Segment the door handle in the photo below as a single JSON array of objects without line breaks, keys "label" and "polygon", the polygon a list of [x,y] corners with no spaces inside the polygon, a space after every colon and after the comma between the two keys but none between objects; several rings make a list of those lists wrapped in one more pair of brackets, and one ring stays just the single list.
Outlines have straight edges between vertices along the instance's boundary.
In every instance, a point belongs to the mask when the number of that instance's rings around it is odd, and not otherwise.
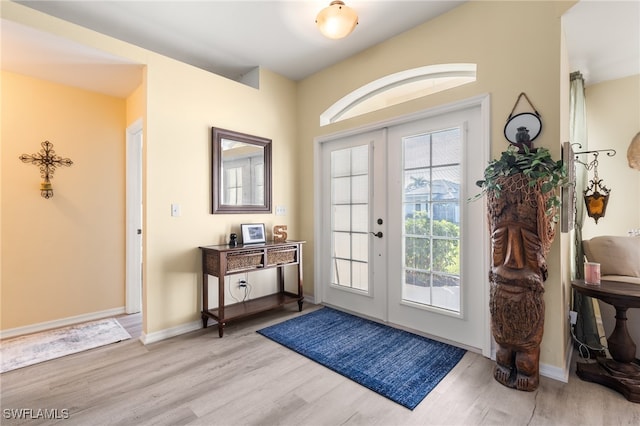
[{"label": "door handle", "polygon": [[373,235],[379,238],[383,238],[383,233],[380,231],[376,233],[372,232],[369,232]]}]

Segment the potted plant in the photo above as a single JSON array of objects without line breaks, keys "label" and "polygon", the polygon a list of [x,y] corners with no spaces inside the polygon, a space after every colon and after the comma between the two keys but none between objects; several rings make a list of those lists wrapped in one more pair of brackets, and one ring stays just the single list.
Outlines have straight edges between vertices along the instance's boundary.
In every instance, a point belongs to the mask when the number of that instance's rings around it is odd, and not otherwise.
[{"label": "potted plant", "polygon": [[556,189],[566,184],[567,175],[565,167],[561,160],[557,161],[553,160],[548,149],[544,148],[532,148],[526,145],[520,146],[511,144],[502,154],[500,158],[490,161],[484,172],[484,179],[475,183],[483,190],[472,199],[480,198],[489,192],[493,192],[499,197],[504,181],[504,177],[522,174],[527,178],[530,187],[539,185],[541,193],[549,195],[547,208],[547,212],[555,223],[558,219],[558,209],[560,205],[560,198],[556,191]]},{"label": "potted plant", "polygon": [[560,200],[557,189],[566,183],[566,172],[562,162],[553,160],[548,150],[544,148],[534,149],[529,142],[512,145],[497,159],[490,161],[484,172],[484,178],[476,183],[483,190],[474,199],[487,195],[488,216],[491,236],[490,305],[492,332],[497,345],[495,379],[506,386],[525,391],[534,391],[539,383],[539,359],[544,321],[544,282],[547,277],[547,267],[545,259],[555,235],[555,226],[559,216]]}]

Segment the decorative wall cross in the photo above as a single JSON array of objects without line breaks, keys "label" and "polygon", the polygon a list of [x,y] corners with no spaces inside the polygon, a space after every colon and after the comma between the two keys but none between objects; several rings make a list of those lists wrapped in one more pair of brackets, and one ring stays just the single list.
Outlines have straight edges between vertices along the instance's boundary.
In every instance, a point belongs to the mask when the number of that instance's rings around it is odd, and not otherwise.
[{"label": "decorative wall cross", "polygon": [[38,153],[30,155],[26,154],[23,154],[18,158],[25,163],[30,163],[40,167],[41,176],[44,180],[41,184],[41,196],[47,199],[53,197],[53,192],[50,180],[53,178],[53,174],[57,166],[64,166],[69,167],[74,163],[68,158],[63,158],[57,155],[56,154],[52,143],[48,141],[41,142],[42,149]]}]

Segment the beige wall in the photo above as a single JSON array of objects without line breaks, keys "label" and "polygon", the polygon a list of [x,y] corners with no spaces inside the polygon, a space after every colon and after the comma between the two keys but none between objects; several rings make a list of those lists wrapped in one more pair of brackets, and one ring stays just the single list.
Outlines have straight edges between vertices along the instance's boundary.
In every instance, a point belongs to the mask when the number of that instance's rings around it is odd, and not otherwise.
[{"label": "beige wall", "polygon": [[[7,72],[2,72],[2,329],[6,329],[118,308],[124,306],[124,234],[120,231],[124,225],[124,150],[125,104],[124,100]],[[73,166],[56,168],[52,181],[54,194],[52,199],[41,198],[39,188],[41,180],[39,167],[19,161],[18,155],[38,153],[44,140],[51,141],[58,156],[72,159]]]},{"label": "beige wall", "polygon": [[[82,210],[78,207],[75,227],[65,228],[66,238],[84,240],[84,234],[98,226],[119,241],[108,252],[118,260],[105,259],[90,265],[78,265],[78,257],[68,257],[55,263],[56,270],[41,270],[38,276],[28,282],[33,292],[59,292],[61,288],[50,286],[52,276],[57,281],[56,272],[83,267],[91,277],[102,276],[111,268],[121,282],[116,302],[103,303],[108,306],[123,306],[124,258],[124,141],[126,126],[141,116],[144,121],[143,177],[144,275],[143,309],[145,314],[144,333],[147,335],[198,321],[200,317],[200,287],[201,283],[199,246],[225,242],[232,231],[238,232],[240,223],[264,222],[269,232],[274,224],[287,224],[290,239],[298,238],[301,233],[296,223],[297,159],[299,155],[296,134],[295,83],[266,70],[260,72],[260,90],[255,89],[40,13],[17,4],[3,2],[2,17],[68,38],[86,45],[145,65],[144,84],[126,100],[117,100],[122,109],[119,126],[108,129],[119,137],[119,164],[114,168],[118,178],[109,179],[111,192],[103,202],[96,193],[87,199],[102,206],[108,201],[116,208],[117,223],[101,221],[104,215],[88,209],[84,193],[65,188],[63,184],[89,186],[88,178],[78,179],[79,169],[93,163],[91,172],[103,173],[106,166],[94,159],[99,152],[91,151],[91,158],[84,158],[78,152],[60,147],[59,152],[79,162],[71,168],[58,171],[53,183],[60,188],[53,200],[37,200],[39,206],[48,201],[82,200]],[[287,207],[287,215],[210,215],[210,129],[217,126],[273,139],[273,204]],[[4,237],[23,228],[45,227],[47,216],[34,208],[31,216],[9,215],[7,211],[16,195],[10,186],[16,178],[3,167],[13,157],[12,169],[38,182],[37,169],[16,161],[23,148],[5,155],[5,122],[30,119],[33,115],[24,110],[17,118],[6,115],[17,113],[12,107],[3,107],[2,250],[2,277],[3,329],[38,323],[50,318],[65,318],[87,311],[74,293],[64,292],[69,304],[55,306],[50,316],[28,316],[19,310],[20,303],[29,304],[32,311],[50,310],[51,299],[18,301],[20,270],[6,270],[8,240]],[[29,120],[12,133],[20,135],[38,128]],[[87,284],[84,276],[65,275],[77,287]],[[29,248],[46,243],[40,235],[33,235],[28,241]],[[170,217],[170,203],[181,204],[181,217]],[[65,137],[75,130],[71,123],[60,123]],[[94,136],[102,129],[89,125],[85,136]],[[26,138],[34,150],[42,136]],[[74,120],[80,113],[68,108],[68,113]],[[3,81],[3,106],[8,85]],[[83,259],[94,253],[83,248]],[[31,106],[29,98],[24,98],[24,106]],[[27,259],[26,247],[19,255]],[[49,242],[47,249],[60,248]],[[56,103],[50,109],[63,109]],[[24,190],[19,195],[32,193]]]},{"label": "beige wall", "polygon": [[[177,62],[159,57],[149,64],[147,72],[147,111],[145,155],[147,165],[145,185],[145,257],[147,317],[150,332],[166,329],[198,319],[200,307],[200,260],[198,246],[225,243],[230,232],[239,232],[240,223],[265,222],[269,238],[274,224],[286,224],[289,228],[289,238],[296,239],[300,233],[293,218],[296,213],[295,186],[298,150],[295,135],[295,83],[265,70],[261,72],[260,91]],[[221,127],[272,139],[273,204],[287,206],[287,216],[261,215],[210,215],[210,174],[210,126]],[[182,216],[177,218],[170,216],[170,203],[181,204]]]},{"label": "beige wall", "polygon": [[[612,189],[605,216],[596,223],[592,218],[586,218],[582,236],[586,239],[601,235],[626,235],[630,229],[640,228],[640,172],[628,167],[627,150],[632,138],[640,131],[640,74],[638,75],[586,86],[585,93],[587,117],[588,150],[605,149],[614,149],[618,153],[612,158],[603,153],[599,155],[598,173],[604,185]],[[579,188],[578,201],[582,203],[581,192],[585,188]],[[588,175],[588,179],[593,178],[593,170]],[[593,160],[593,156],[589,154],[589,161]],[[579,159],[586,160],[586,154]]]},{"label": "beige wall", "polygon": [[[3,16],[83,43],[146,65],[144,88],[127,102],[127,123],[143,113],[145,126],[144,173],[145,333],[152,333],[180,326],[199,318],[200,268],[197,246],[224,242],[229,232],[238,230],[239,224],[250,220],[265,222],[268,229],[275,224],[288,224],[290,238],[305,239],[305,292],[313,292],[313,177],[313,141],[315,137],[486,93],[491,95],[491,156],[496,157],[508,145],[501,132],[519,92],[527,92],[542,117],[545,126],[535,145],[549,148],[555,157],[560,156],[562,102],[561,61],[562,54],[560,16],[572,2],[471,2],[302,81],[298,85],[266,70],[262,71],[259,91],[150,52],[13,4],[3,7]],[[258,215],[209,215],[210,147],[210,126],[218,126],[271,138],[274,142],[274,204],[287,206],[288,216]],[[321,128],[317,125],[320,113],[347,93],[384,75],[419,66],[452,62],[473,62],[478,64],[478,82]],[[559,249],[556,241],[549,259],[550,271],[545,298],[547,307],[545,335],[542,347],[542,363],[563,368],[567,335]],[[170,203],[179,203],[182,208],[182,217],[170,217]],[[3,223],[6,219],[5,205],[7,181],[2,179]],[[3,267],[6,263],[6,250],[3,246]],[[144,106],[132,106],[141,99]],[[60,170],[61,176],[73,170]],[[10,307],[10,315],[19,315]]]},{"label": "beige wall", "polygon": [[[127,126],[129,126],[137,120],[146,116],[146,84],[142,84],[131,94],[127,97],[126,102],[126,106]],[[146,75],[146,72],[142,73]]]},{"label": "beige wall", "polygon": [[[491,151],[494,158],[508,146],[503,134],[503,127],[520,92],[526,92],[542,116],[543,132],[535,142],[537,146],[548,147],[555,158],[560,158],[561,128],[567,125],[560,122],[562,90],[567,85],[561,83],[561,59],[564,52],[561,43],[560,17],[573,2],[471,2],[304,80],[300,83],[298,95],[300,126],[300,142],[304,147],[301,157],[300,179],[302,186],[300,191],[302,238],[314,241],[313,143],[316,137],[486,93],[491,95]],[[322,112],[343,96],[361,86],[386,75],[407,69],[427,65],[460,62],[477,63],[477,82],[320,128],[319,117]],[[564,369],[567,339],[565,286],[560,265],[559,242],[555,241],[549,259],[550,273],[546,285],[546,324],[541,357],[541,362]],[[305,263],[306,291],[312,292],[313,262],[308,249]]]}]

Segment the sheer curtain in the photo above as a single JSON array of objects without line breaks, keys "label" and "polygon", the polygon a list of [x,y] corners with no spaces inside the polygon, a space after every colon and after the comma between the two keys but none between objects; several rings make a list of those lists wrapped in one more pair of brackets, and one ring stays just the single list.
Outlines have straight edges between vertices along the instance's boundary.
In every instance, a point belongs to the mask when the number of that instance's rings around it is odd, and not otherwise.
[{"label": "sheer curtain", "polygon": [[[577,71],[570,74],[570,143],[580,143],[581,147],[577,150],[583,151],[588,150],[585,97],[584,96],[584,81],[581,73]],[[572,249],[572,260],[571,271],[572,279],[582,279],[584,275],[584,253],[582,247],[582,228],[586,215],[585,208],[581,194],[587,183],[587,169],[579,165],[575,171],[575,187],[577,199],[575,204],[576,210],[574,233],[574,243]],[[579,341],[592,348],[601,348],[600,339],[596,323],[592,299],[573,291],[573,305],[572,309],[579,314],[575,328],[575,336]]]}]

